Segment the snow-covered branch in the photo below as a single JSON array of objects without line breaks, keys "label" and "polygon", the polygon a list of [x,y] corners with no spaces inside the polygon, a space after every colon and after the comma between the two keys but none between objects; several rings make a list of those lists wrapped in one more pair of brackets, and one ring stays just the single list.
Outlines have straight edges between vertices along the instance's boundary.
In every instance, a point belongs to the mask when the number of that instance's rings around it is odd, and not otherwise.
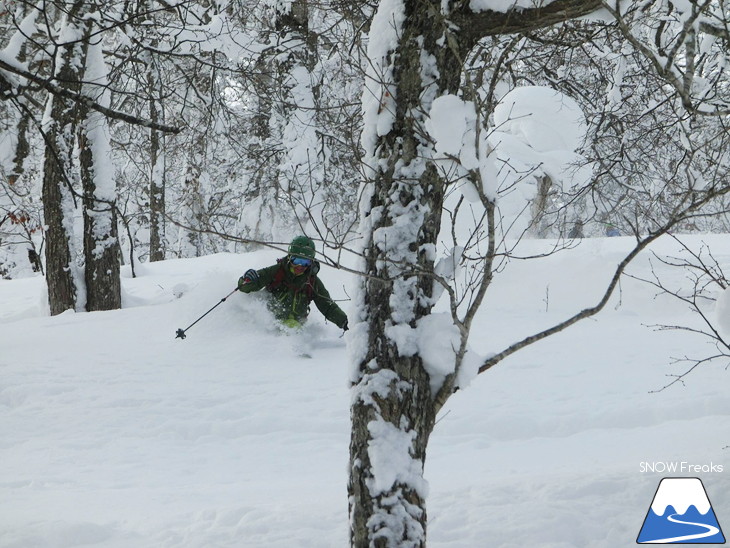
[{"label": "snow-covered branch", "polygon": [[488,36],[504,35],[530,32],[549,27],[574,19],[586,16],[598,11],[603,7],[601,0],[554,0],[550,2],[537,2],[530,1],[510,3],[510,9],[504,10],[505,3],[486,0],[479,0],[468,2],[454,2],[453,10],[448,16],[458,26],[465,35],[464,44],[468,51],[481,39]]},{"label": "snow-covered branch", "polygon": [[730,58],[728,52],[728,10],[712,0],[686,3],[674,3],[663,0],[655,0],[645,4],[642,9],[621,10],[616,4],[605,2],[606,10],[614,17],[623,36],[652,66],[658,75],[675,90],[681,99],[683,107],[693,114],[704,116],[727,116],[730,112],[730,99],[727,94],[730,78],[726,67]]}]

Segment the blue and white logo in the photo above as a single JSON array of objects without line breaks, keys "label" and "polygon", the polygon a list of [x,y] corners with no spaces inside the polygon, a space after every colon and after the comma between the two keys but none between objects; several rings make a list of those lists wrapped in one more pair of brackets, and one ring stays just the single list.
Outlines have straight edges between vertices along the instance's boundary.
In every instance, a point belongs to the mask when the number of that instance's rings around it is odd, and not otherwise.
[{"label": "blue and white logo", "polygon": [[664,544],[681,543],[704,544],[725,544],[725,539],[701,480],[697,478],[663,478],[660,483],[637,539],[637,544]]}]

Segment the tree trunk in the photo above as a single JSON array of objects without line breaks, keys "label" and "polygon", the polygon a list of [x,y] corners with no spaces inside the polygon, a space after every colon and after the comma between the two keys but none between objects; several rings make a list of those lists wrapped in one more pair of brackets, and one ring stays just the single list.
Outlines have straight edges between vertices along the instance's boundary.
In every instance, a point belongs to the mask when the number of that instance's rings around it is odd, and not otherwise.
[{"label": "tree trunk", "polygon": [[[73,102],[52,94],[48,99],[47,114],[44,129],[47,137],[45,151],[42,197],[44,209],[45,235],[46,277],[51,315],[59,314],[69,309],[78,309],[78,301],[83,289],[74,255],[73,242],[73,213],[75,209],[74,183],[75,171],[73,164],[74,142],[78,120],[78,108]],[[59,86],[75,93],[80,91],[88,44],[84,40],[60,47],[56,60],[58,66],[56,76]],[[65,25],[73,26],[83,9],[83,1],[75,1],[70,7]]]},{"label": "tree trunk", "polygon": [[279,98],[276,110],[280,124],[281,158],[277,167],[279,186],[291,205],[296,226],[306,227],[312,217],[320,218],[319,205],[324,202],[321,192],[324,180],[324,155],[320,153],[321,144],[320,137],[319,98],[320,88],[317,75],[313,73],[317,59],[317,34],[309,28],[309,0],[295,0],[282,11],[278,9],[275,24],[278,35],[278,50],[275,60]]},{"label": "tree trunk", "polygon": [[[483,36],[541,28],[600,8],[600,1],[557,0],[544,8],[514,10],[506,14],[491,12],[472,13],[467,2],[432,0],[398,0],[380,4],[371,26],[363,103],[364,121],[363,142],[368,178],[362,189],[360,207],[364,273],[356,300],[357,307],[353,325],[355,371],[351,414],[350,479],[348,484],[351,546],[358,548],[413,548],[426,546],[426,485],[423,475],[427,444],[438,410],[450,396],[454,373],[439,387],[424,366],[429,357],[421,347],[422,337],[435,334],[424,329],[435,301],[433,272],[446,183],[433,165],[434,150],[425,124],[434,99],[446,94],[458,94],[463,61],[472,46]],[[454,351],[453,372],[457,371],[468,331],[459,325],[462,348]]]},{"label": "tree trunk", "polygon": [[150,193],[150,243],[149,258],[150,262],[161,261],[165,259],[166,248],[165,235],[165,214],[166,210],[165,195],[165,182],[164,151],[161,144],[162,138],[161,131],[151,130],[150,139],[151,143],[150,158],[151,164]]},{"label": "tree trunk", "polygon": [[[18,116],[17,127],[17,141],[11,170],[7,177],[8,183],[13,186],[26,170],[25,164],[31,152],[31,147],[29,141],[29,134],[32,118],[29,112],[24,110],[20,110],[17,115]],[[16,58],[20,64],[25,65],[28,63],[28,41],[30,38],[25,36],[18,51]],[[34,17],[37,11],[24,4],[16,8],[16,17],[25,18],[29,11]],[[5,93],[10,93],[13,88],[9,86],[5,89],[0,80],[0,92]],[[37,70],[38,63],[31,60],[34,70]]]},{"label": "tree trunk", "polygon": [[25,172],[25,163],[30,154],[29,133],[31,119],[28,113],[24,112],[18,113],[17,134],[17,143],[15,149],[15,154],[12,163],[12,171],[7,175],[8,185],[14,185]]},{"label": "tree trunk", "polygon": [[541,175],[535,178],[536,189],[536,193],[531,205],[531,217],[530,232],[535,236],[539,238],[547,238],[550,234],[551,227],[557,222],[554,218],[551,223],[547,218],[546,219],[550,203],[550,195],[553,190],[553,182],[549,175]]},{"label": "tree trunk", "polygon": [[[121,309],[120,254],[116,209],[116,188],[111,163],[107,121],[100,113],[90,112],[88,108],[80,107],[83,118],[79,135],[79,163],[83,193],[84,245],[86,295],[86,311]],[[101,86],[106,86],[106,71],[100,45],[91,45],[86,58],[91,65],[86,70],[86,78]]]},{"label": "tree trunk", "polygon": [[45,249],[46,259],[46,282],[48,286],[48,302],[52,316],[70,309],[75,311],[77,290],[74,275],[76,267],[72,260],[70,239],[72,235],[74,200],[64,178],[70,177],[72,172],[63,169],[70,166],[70,156],[73,144],[61,128],[74,126],[73,112],[62,98],[50,97],[51,107],[52,127],[47,130],[49,141],[46,145],[45,160],[43,168],[43,189],[42,193],[46,243]]},{"label": "tree trunk", "polygon": [[[209,193],[209,179],[207,164],[209,160],[209,140],[214,123],[212,108],[192,113],[192,122],[198,126],[189,128],[186,155],[187,164],[184,171],[183,191],[181,199],[185,211],[183,223],[187,226],[182,229],[180,247],[181,257],[199,257],[205,254],[208,240],[205,236],[205,229],[209,227],[209,220],[207,204]],[[200,93],[206,92],[210,98],[213,93],[213,79],[209,68],[203,67],[193,76],[196,86]]]},{"label": "tree trunk", "polygon": [[409,359],[399,358],[392,366],[397,366],[398,372],[385,368],[363,377],[355,388],[357,396],[351,408],[352,424],[350,451],[350,479],[348,483],[350,515],[350,545],[357,548],[382,547],[425,547],[427,518],[426,509],[427,484],[423,477],[427,443],[435,422],[435,415],[428,375],[418,357]]},{"label": "tree trunk", "polygon": [[[166,209],[165,198],[165,161],[162,132],[151,128],[150,133],[150,185],[149,189],[150,211],[150,241],[149,258],[150,262],[165,260],[165,213]],[[161,104],[161,93],[160,76],[157,65],[148,63],[148,81],[150,121],[157,123],[163,120],[163,112]],[[158,47],[158,39],[152,41],[152,48]]]},{"label": "tree trunk", "polygon": [[115,205],[115,201],[97,196],[97,184],[95,180],[95,167],[101,159],[93,157],[93,149],[86,138],[82,142],[86,141],[80,153],[80,162],[83,191],[84,245],[86,296],[86,311],[113,310],[121,308],[120,253]]},{"label": "tree trunk", "polygon": [[[44,209],[46,273],[50,311],[51,315],[59,314],[67,310],[76,308],[77,289],[74,274],[76,267],[72,260],[70,239],[72,227],[73,197],[63,178],[71,175],[71,171],[65,172],[64,165],[70,167],[70,163],[61,160],[62,151],[73,143],[64,143],[63,131],[53,129],[48,133],[57,135],[54,144],[46,144],[42,196]],[[50,97],[53,125],[59,124],[63,128],[75,123],[67,117],[72,114],[60,104],[63,100]]]},{"label": "tree trunk", "polygon": [[204,243],[202,231],[205,227],[205,200],[201,181],[203,174],[202,166],[205,155],[205,138],[201,135],[193,137],[193,141],[188,151],[188,163],[185,170],[182,199],[186,213],[184,221],[187,226],[183,229],[180,247],[182,257],[199,257],[204,255]]},{"label": "tree trunk", "polygon": [[[391,32],[398,45],[381,59],[372,59],[376,73],[368,76],[385,80],[365,90],[365,129],[363,137],[368,165],[375,166],[364,192],[361,205],[364,236],[369,237],[364,248],[366,277],[360,291],[361,335],[367,338],[367,350],[360,358],[351,413],[352,421],[349,493],[351,546],[356,547],[425,547],[427,518],[425,502],[427,487],[423,475],[427,443],[435,421],[436,408],[428,374],[417,349],[409,346],[409,337],[417,337],[418,321],[429,314],[433,305],[433,279],[424,273],[433,272],[436,244],[443,206],[444,184],[431,160],[432,148],[426,138],[425,121],[434,97],[459,90],[461,60],[457,50],[441,46],[439,39],[448,30],[444,20],[432,17],[433,11],[439,12],[440,2],[405,1],[405,19],[399,29],[392,14],[378,12],[370,32]],[[389,123],[392,117],[391,129],[386,133],[375,129]]]}]

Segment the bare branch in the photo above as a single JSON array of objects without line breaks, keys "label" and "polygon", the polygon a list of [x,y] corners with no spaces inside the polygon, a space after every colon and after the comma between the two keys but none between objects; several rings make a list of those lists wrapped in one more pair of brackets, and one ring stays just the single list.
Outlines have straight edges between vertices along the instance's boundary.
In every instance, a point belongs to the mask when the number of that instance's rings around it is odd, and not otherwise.
[{"label": "bare branch", "polygon": [[626,255],[616,268],[612,277],[601,299],[596,305],[585,309],[564,321],[557,324],[550,328],[517,342],[486,360],[483,365],[479,368],[478,372],[483,373],[507,357],[524,348],[559,332],[584,319],[594,316],[604,308],[617,286],[621,277],[631,262],[654,241],[671,231],[673,227],[697,210],[711,201],[730,192],[730,187],[722,187],[712,192],[709,192],[700,199],[692,202],[674,216],[665,224],[647,236],[639,240],[630,253]]},{"label": "bare branch", "polygon": [[[182,128],[157,123],[135,116],[117,111],[113,109],[103,106],[89,97],[58,86],[53,83],[49,80],[38,76],[28,71],[13,65],[0,58],[0,69],[22,77],[38,85],[43,89],[52,94],[77,103],[82,104],[87,108],[97,111],[109,118],[167,133],[176,134],[181,132]],[[0,72],[0,84],[3,90],[8,82]],[[7,98],[7,92],[3,95]]]}]

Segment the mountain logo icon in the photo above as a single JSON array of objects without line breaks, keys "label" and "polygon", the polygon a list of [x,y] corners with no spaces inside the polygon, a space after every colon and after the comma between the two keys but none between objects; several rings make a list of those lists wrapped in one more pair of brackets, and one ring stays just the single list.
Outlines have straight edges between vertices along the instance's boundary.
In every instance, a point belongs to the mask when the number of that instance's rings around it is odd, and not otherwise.
[{"label": "mountain logo icon", "polygon": [[664,478],[660,482],[637,539],[637,544],[725,544],[726,540],[721,529],[703,484],[699,478]]}]

